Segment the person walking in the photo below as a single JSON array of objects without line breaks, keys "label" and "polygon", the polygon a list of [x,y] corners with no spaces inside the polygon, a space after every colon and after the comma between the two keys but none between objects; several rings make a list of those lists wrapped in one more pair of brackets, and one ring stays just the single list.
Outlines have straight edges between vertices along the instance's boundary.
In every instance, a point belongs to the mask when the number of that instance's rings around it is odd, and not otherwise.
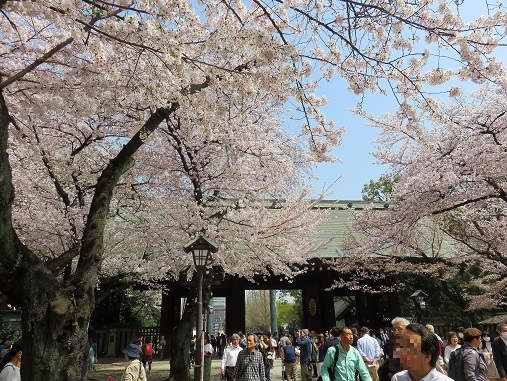
[{"label": "person walking", "polygon": [[285,381],[296,381],[297,375],[297,361],[296,348],[291,344],[293,343],[288,339],[285,341],[286,345],[282,347],[281,356],[285,370]]},{"label": "person walking", "polygon": [[166,346],[166,341],[164,336],[162,335],[159,340],[158,344],[158,348],[159,360],[160,361],[164,360],[164,350]]},{"label": "person walking", "polygon": [[493,358],[500,377],[505,381],[507,380],[507,323],[501,323],[497,325],[496,330],[499,336],[493,341],[492,346]]},{"label": "person walking", "polygon": [[487,332],[483,332],[482,339],[482,344],[479,349],[479,353],[483,355],[485,361],[488,369],[487,373],[488,379],[495,378],[500,378],[499,374],[494,361],[493,358],[491,338]]},{"label": "person walking", "polygon": [[270,371],[273,366],[274,360],[274,349],[271,342],[271,333],[268,331],[266,331],[261,335],[260,340],[261,351],[264,357],[265,377],[266,381],[271,381],[270,375]]},{"label": "person walking", "polygon": [[291,341],[289,337],[286,334],[285,330],[281,330],[280,333],[280,337],[278,341],[279,355],[280,359],[282,356],[283,347],[286,346],[288,341]]},{"label": "person walking", "polygon": [[390,381],[393,375],[398,372],[402,370],[400,363],[399,358],[394,357],[394,349],[397,348],[406,328],[410,323],[409,321],[404,318],[400,317],[396,317],[391,321],[393,335],[388,342],[384,347],[385,360],[380,366],[377,371],[379,377],[379,381]]},{"label": "person walking", "polygon": [[246,348],[241,351],[238,356],[234,372],[234,381],[265,381],[264,359],[262,353],[255,349],[259,342],[259,338],[253,334],[248,334],[246,340]]},{"label": "person walking", "polygon": [[221,374],[224,375],[227,381],[234,381],[234,373],[237,361],[238,355],[243,349],[239,346],[240,338],[238,334],[233,334],[231,337],[231,344],[225,348],[223,354],[221,364]]},{"label": "person walking", "polygon": [[464,336],[463,356],[464,372],[466,381],[488,381],[487,372],[487,366],[483,357],[476,349],[481,345],[482,337],[482,332],[476,328],[468,328],[463,332]]},{"label": "person walking", "polygon": [[205,334],[204,337],[203,360],[203,365],[202,363],[203,369],[203,380],[205,381],[209,381],[211,377],[211,363],[212,359],[214,356],[215,350],[211,342],[211,340],[209,334]]},{"label": "person walking", "polygon": [[373,381],[378,381],[378,375],[377,371],[378,367],[378,362],[380,358],[380,345],[378,341],[374,338],[369,335],[370,330],[366,327],[362,327],[360,331],[362,335],[357,344],[357,348],[363,359],[371,377]]},{"label": "person walking", "polygon": [[121,381],[146,381],[146,374],[145,369],[142,365],[140,358],[140,349],[138,345],[134,344],[129,344],[122,352],[124,353],[127,364],[125,368],[122,376]]},{"label": "person walking", "polygon": [[437,381],[454,381],[450,378],[436,369],[438,359],[440,355],[440,349],[437,337],[422,324],[414,323],[406,326],[400,340],[400,345],[396,350],[397,356],[400,360],[402,371],[398,372],[392,376],[392,381],[410,381],[414,380]]},{"label": "person walking", "polygon": [[142,350],[142,360],[143,366],[146,370],[146,364],[148,364],[148,374],[152,373],[151,372],[152,363],[153,357],[153,344],[150,337],[148,337],[145,344],[143,345]]},{"label": "person walking", "polygon": [[[321,375],[322,381],[348,381],[355,380],[355,370],[357,370],[362,380],[363,381],[372,381],[370,374],[361,355],[357,349],[352,346],[354,338],[352,331],[349,327],[343,327],[340,333],[340,343],[335,346],[328,349],[321,370]],[[337,349],[338,351],[338,355],[335,363],[335,355]],[[333,380],[330,377],[330,372],[334,374]]]},{"label": "person walking", "polygon": [[449,331],[447,335],[447,340],[448,344],[445,348],[444,353],[444,368],[447,372],[449,369],[449,360],[451,353],[460,348],[461,348],[461,345],[459,345],[459,338],[457,333],[453,331]]}]

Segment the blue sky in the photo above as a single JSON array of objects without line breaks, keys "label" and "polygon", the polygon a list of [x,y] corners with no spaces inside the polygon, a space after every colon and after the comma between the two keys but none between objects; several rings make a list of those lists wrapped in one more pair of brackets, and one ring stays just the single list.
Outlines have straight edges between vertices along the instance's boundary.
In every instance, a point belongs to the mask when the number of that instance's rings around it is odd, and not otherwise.
[{"label": "blue sky", "polygon": [[[349,110],[354,107],[361,98],[346,90],[346,85],[342,79],[333,78],[332,82],[323,86],[317,93],[326,95],[329,103],[323,109],[328,120],[334,120],[338,126],[346,126],[347,130],[342,139],[342,144],[332,152],[340,158],[341,162],[319,164],[314,172],[318,179],[310,181],[314,188],[314,195],[318,195],[323,188],[331,187],[325,199],[348,200],[362,200],[361,191],[365,183],[368,183],[371,179],[376,180],[389,169],[385,166],[379,165],[372,153],[375,149],[373,141],[377,137],[375,129],[366,125],[366,121]],[[394,105],[390,103],[393,98],[374,94],[366,94],[366,100],[363,104],[364,109],[374,114],[378,114],[394,110]]]},{"label": "blue sky", "polygon": [[[379,165],[372,154],[375,150],[375,145],[371,142],[377,138],[376,130],[366,125],[366,121],[349,110],[354,107],[361,98],[346,90],[347,86],[342,78],[334,77],[331,82],[323,84],[316,92],[317,96],[326,95],[329,103],[323,109],[328,120],[334,120],[338,126],[346,126],[347,130],[343,137],[342,145],[336,148],[333,153],[340,158],[342,162],[319,164],[313,173],[319,178],[311,181],[314,188],[314,195],[318,196],[321,190],[332,185],[325,199],[348,200],[362,200],[361,191],[364,185],[371,180],[378,180],[382,174],[388,172],[389,167]],[[363,102],[363,110],[376,115],[395,111],[396,107],[394,96],[387,96],[366,93]],[[484,2],[475,0],[474,7],[466,6],[460,7],[460,15],[464,20],[469,21],[476,19],[479,15],[487,13]],[[467,84],[454,80],[441,86],[439,90],[448,90],[452,84],[461,86],[464,92],[470,92],[478,86],[470,83]],[[504,47],[496,50],[496,57],[503,62],[507,62],[507,52]],[[428,46],[422,46],[415,50],[421,51]],[[453,61],[446,61],[447,64]]]},{"label": "blue sky", "polygon": [[[343,143],[332,152],[340,158],[341,162],[319,164],[314,172],[318,179],[312,181],[315,195],[319,194],[322,189],[330,187],[326,199],[347,200],[362,200],[361,191],[364,185],[372,179],[377,180],[381,174],[387,171],[387,167],[378,164],[372,154],[375,148],[372,142],[377,137],[375,129],[365,125],[365,120],[349,111],[356,105],[359,98],[346,90],[345,84],[339,89],[335,78],[332,82],[336,84],[333,89],[326,90],[332,86],[327,85],[323,92],[327,96],[329,103],[325,109],[326,117],[335,121],[338,126],[346,126],[347,130],[343,136]],[[384,112],[376,106],[371,95],[363,105],[363,109],[376,113]]]}]

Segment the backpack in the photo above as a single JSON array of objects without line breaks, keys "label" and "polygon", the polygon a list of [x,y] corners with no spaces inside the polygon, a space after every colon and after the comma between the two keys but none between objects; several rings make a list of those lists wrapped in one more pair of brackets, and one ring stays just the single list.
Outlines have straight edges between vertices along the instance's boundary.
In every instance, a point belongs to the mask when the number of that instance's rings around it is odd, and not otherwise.
[{"label": "backpack", "polygon": [[311,351],[311,355],[310,359],[312,363],[314,363],[318,362],[319,355],[318,350],[318,348],[315,342],[312,342]]},{"label": "backpack", "polygon": [[144,355],[147,356],[152,356],[153,352],[153,350],[152,343],[147,343],[146,345],[145,343]]},{"label": "backpack", "polygon": [[[335,348],[335,350],[334,359],[332,367],[329,367],[328,370],[329,378],[330,380],[334,380],[334,373],[337,361],[338,361],[339,353],[339,346],[337,345],[333,347]],[[322,381],[322,376],[319,376],[317,380],[318,381]]]},{"label": "backpack", "polygon": [[449,366],[448,376],[455,381],[466,381],[465,377],[464,368],[463,352],[463,348],[458,348],[450,354],[448,366]]}]

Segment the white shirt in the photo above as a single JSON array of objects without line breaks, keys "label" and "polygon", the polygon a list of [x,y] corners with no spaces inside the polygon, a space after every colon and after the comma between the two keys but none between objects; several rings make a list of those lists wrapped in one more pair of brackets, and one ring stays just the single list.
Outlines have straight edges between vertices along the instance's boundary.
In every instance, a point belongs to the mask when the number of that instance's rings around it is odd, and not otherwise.
[{"label": "white shirt", "polygon": [[203,348],[203,353],[205,354],[209,354],[210,356],[213,352],[213,347],[211,343],[207,343],[209,344],[205,344]]},{"label": "white shirt", "polygon": [[10,362],[4,366],[0,373],[0,381],[21,381],[20,370],[21,369]]},{"label": "white shirt", "polygon": [[235,347],[231,344],[224,350],[224,356],[223,354],[221,365],[221,369],[225,369],[227,367],[235,367],[238,355],[243,349],[239,345]]},{"label": "white shirt", "polygon": [[448,345],[445,347],[444,356],[444,363],[447,364],[449,363],[449,359],[452,352],[459,348],[461,348],[461,345],[458,344],[454,349],[452,346]]},{"label": "white shirt", "polygon": [[406,370],[399,372],[392,376],[391,381],[453,381],[453,379],[437,371],[436,368],[434,368],[420,380],[412,380],[409,371]]}]

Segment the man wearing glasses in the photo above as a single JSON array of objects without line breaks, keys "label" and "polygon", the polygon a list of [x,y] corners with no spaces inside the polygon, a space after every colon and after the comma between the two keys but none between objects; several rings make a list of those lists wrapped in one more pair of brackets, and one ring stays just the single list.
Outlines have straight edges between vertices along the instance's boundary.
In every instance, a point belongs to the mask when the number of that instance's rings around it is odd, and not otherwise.
[{"label": "man wearing glasses", "polygon": [[234,371],[234,381],[265,381],[265,372],[263,355],[259,351],[255,350],[256,345],[260,342],[257,336],[253,334],[248,334],[246,342],[246,348],[239,352]]},{"label": "man wearing glasses", "polygon": [[385,346],[385,354],[387,358],[379,368],[378,371],[379,381],[390,381],[393,375],[401,370],[401,367],[398,358],[393,358],[393,349],[398,345],[401,338],[406,328],[410,323],[408,320],[400,317],[396,317],[391,322],[393,330],[393,335]]}]

